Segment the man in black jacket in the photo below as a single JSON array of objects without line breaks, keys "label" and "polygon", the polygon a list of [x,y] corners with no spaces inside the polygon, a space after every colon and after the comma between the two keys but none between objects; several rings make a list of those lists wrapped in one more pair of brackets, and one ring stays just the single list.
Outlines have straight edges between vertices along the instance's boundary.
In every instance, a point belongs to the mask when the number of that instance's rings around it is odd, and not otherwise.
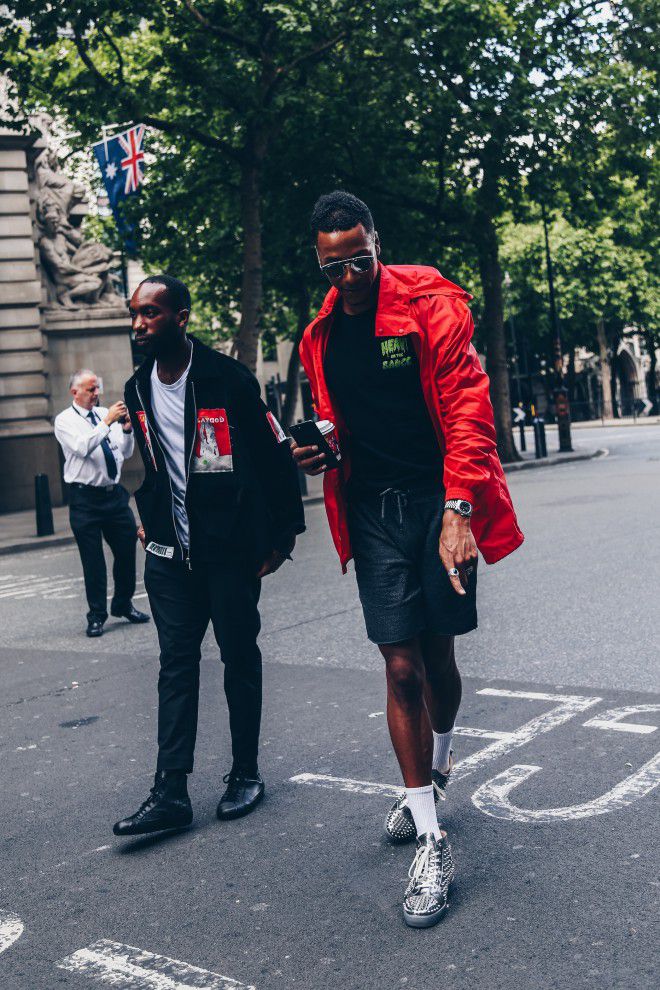
[{"label": "man in black jacket", "polygon": [[264,785],[257,764],[262,692],[258,602],[262,577],[275,571],[292,552],[296,535],[304,530],[304,517],[296,471],[284,433],[261,399],[257,380],[241,363],[211,349],[186,332],[190,311],[190,295],[185,285],[173,276],[159,275],[145,279],[132,295],[130,310],[136,346],[149,356],[126,386],[125,398],[145,466],[145,480],[135,495],[142,523],[141,539],[146,551],[145,582],[160,642],[158,757],[154,788],[136,813],[114,825],[115,835],[135,835],[191,824],[192,809],[187,791],[187,774],[192,772],[198,709],[200,645],[211,621],[224,665],[224,684],[229,710],[233,761],[217,811],[219,819],[236,818],[250,812],[263,797]]}]

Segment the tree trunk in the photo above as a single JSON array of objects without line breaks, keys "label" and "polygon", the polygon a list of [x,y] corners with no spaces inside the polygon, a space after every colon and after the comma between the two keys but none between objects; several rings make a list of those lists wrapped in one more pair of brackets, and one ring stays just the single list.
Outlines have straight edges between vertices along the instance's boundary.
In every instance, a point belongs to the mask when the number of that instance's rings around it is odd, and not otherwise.
[{"label": "tree trunk", "polygon": [[252,371],[256,371],[261,324],[263,289],[261,202],[261,167],[266,147],[265,135],[257,133],[249,136],[241,169],[240,203],[243,234],[243,268],[241,292],[241,319],[235,347],[236,357]]},{"label": "tree trunk", "polygon": [[608,353],[608,344],[605,330],[604,321],[601,317],[597,322],[597,339],[599,350],[601,377],[602,401],[603,406],[602,411],[603,418],[607,419],[611,419],[613,415],[612,371]]},{"label": "tree trunk", "polygon": [[502,278],[496,230],[491,217],[480,214],[475,240],[478,253],[480,274],[484,300],[483,324],[485,331],[487,370],[490,380],[490,393],[493,406],[499,456],[504,463],[520,460],[513,438],[511,404],[504,324]]},{"label": "tree trunk", "polygon": [[310,299],[307,284],[301,283],[298,288],[297,307],[297,323],[296,332],[293,343],[293,347],[288,363],[284,406],[282,412],[282,424],[285,429],[290,426],[295,409],[298,394],[299,376],[299,346],[305,329],[309,321]]}]

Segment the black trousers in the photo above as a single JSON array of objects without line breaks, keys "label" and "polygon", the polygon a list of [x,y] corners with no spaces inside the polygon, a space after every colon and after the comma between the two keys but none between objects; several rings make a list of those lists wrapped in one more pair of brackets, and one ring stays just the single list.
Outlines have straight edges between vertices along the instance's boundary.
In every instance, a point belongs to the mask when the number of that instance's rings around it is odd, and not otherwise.
[{"label": "black trousers", "polygon": [[261,627],[258,606],[261,582],[237,559],[194,564],[192,571],[182,562],[166,560],[147,552],[145,566],[145,584],[158,633],[160,648],[158,743],[157,769],[192,772],[197,728],[201,645],[210,620],[224,666],[224,687],[228,705],[234,765],[250,772],[256,770],[262,705],[262,664],[257,639]]},{"label": "black trousers", "polygon": [[134,515],[130,508],[128,492],[120,485],[115,485],[111,491],[87,486],[70,485],[70,522],[79,550],[82,562],[88,608],[87,619],[105,621],[107,617],[107,574],[102,541],[104,537],[114,556],[113,570],[114,592],[111,606],[112,610],[121,610],[129,606],[135,590],[137,529]]}]

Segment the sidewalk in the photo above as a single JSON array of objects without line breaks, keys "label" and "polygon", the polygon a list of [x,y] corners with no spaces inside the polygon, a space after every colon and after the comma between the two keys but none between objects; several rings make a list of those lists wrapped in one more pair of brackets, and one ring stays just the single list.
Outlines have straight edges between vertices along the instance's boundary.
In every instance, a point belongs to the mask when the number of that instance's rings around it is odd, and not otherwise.
[{"label": "sidewalk", "polygon": [[[34,509],[25,511],[0,515],[0,556],[34,550],[41,550],[75,543],[69,524],[68,506],[53,507],[54,535],[40,537],[36,536],[36,521]],[[582,451],[565,454],[552,454],[547,458],[536,460],[532,451],[528,451],[522,454],[523,460],[517,463],[504,465],[505,473],[556,465],[567,462],[583,460],[605,455],[606,451],[599,449],[588,449]],[[307,478],[308,494],[302,498],[305,504],[316,504],[323,501],[322,488],[322,476]],[[131,500],[132,507],[137,519],[136,504]]]},{"label": "sidewalk", "polygon": [[[68,545],[75,542],[69,523],[69,511],[68,506],[53,507],[54,535],[40,537],[36,536],[36,518],[34,509],[0,515],[0,556],[9,554]],[[308,495],[303,498],[303,502],[312,504],[322,501],[322,477],[307,478]],[[134,500],[131,498],[131,507],[137,519],[138,515]]]},{"label": "sidewalk", "polygon": [[[656,416],[650,417],[628,417],[617,419],[607,419],[603,420],[599,419],[584,421],[571,422],[571,430],[579,430],[599,428],[603,429],[625,427],[654,426],[660,425],[660,417]],[[557,430],[556,424],[546,424],[546,430]]]}]

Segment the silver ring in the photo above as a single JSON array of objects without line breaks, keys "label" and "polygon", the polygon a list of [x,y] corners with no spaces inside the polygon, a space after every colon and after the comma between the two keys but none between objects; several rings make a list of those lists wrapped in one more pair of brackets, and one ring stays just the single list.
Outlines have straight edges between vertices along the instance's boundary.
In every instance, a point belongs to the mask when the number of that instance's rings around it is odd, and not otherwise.
[{"label": "silver ring", "polygon": [[455,567],[451,567],[447,572],[450,577],[458,576],[459,574],[459,570]]}]

